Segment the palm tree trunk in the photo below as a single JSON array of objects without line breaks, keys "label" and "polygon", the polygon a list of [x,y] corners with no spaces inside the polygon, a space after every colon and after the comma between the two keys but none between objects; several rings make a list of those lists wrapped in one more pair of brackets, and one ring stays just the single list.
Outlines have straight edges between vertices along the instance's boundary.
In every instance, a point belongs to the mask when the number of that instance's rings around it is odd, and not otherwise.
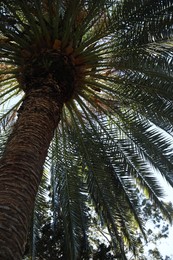
[{"label": "palm tree trunk", "polygon": [[63,98],[57,86],[50,86],[51,84],[48,86],[44,86],[31,90],[26,95],[26,97],[19,111],[18,119],[9,138],[2,158],[0,162],[0,259],[7,260],[20,260],[22,257],[27,237],[27,232],[34,206],[35,198],[42,175],[43,166],[50,143],[53,137],[54,131],[58,124],[63,104]]}]

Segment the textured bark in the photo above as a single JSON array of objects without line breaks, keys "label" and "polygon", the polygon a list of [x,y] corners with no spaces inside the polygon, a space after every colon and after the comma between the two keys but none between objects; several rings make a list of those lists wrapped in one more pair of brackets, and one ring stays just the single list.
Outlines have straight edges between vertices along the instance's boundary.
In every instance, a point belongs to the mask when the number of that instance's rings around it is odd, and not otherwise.
[{"label": "textured bark", "polygon": [[0,162],[0,259],[5,260],[21,260],[23,254],[27,236],[27,232],[33,210],[35,198],[42,175],[43,166],[49,145],[53,137],[54,131],[58,124],[63,103],[63,96],[61,96],[58,88],[59,87],[48,85],[32,90],[27,94],[19,113],[18,119],[15,125],[11,135],[8,140],[4,154]]}]

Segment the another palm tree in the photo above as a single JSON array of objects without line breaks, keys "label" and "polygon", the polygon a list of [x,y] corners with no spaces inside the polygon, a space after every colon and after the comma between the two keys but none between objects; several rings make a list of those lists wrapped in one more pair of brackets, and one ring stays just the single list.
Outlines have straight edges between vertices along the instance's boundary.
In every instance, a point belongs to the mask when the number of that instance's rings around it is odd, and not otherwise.
[{"label": "another palm tree", "polygon": [[[134,234],[135,225],[144,235],[144,230],[138,202],[138,191],[143,191],[146,196],[152,199],[166,217],[171,220],[171,216],[161,199],[163,191],[152,171],[156,168],[173,187],[173,162],[171,142],[172,141],[173,111],[172,59],[173,45],[172,41],[173,22],[172,13],[173,5],[171,0],[148,0],[100,1],[86,0],[63,1],[54,0],[12,1],[2,0],[0,25],[1,33],[1,95],[2,103],[7,102],[17,94],[21,99],[0,117],[3,121],[6,117],[15,119],[15,112],[18,111],[18,116],[8,139],[1,159],[0,176],[0,259],[21,259],[23,253],[36,195],[42,177],[43,167],[46,156],[50,155],[53,206],[55,219],[61,213],[66,237],[68,259],[77,259],[83,242],[87,244],[86,206],[90,198],[97,211],[106,223],[114,245],[118,247],[124,259],[126,258],[124,251],[124,243],[128,244],[131,249],[135,251]],[[6,120],[6,126],[10,125],[10,120]]]}]

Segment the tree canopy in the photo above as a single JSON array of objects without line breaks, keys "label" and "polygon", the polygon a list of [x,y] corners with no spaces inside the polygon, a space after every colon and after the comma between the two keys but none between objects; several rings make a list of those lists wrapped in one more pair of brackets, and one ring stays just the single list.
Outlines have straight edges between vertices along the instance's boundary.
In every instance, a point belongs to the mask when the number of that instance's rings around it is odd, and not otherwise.
[{"label": "tree canopy", "polygon": [[[162,199],[164,195],[164,190],[159,183],[157,176],[161,174],[172,187],[173,185],[173,70],[173,4],[171,0],[118,0],[101,0],[97,1],[89,0],[51,0],[39,0],[27,1],[21,0],[9,1],[3,0],[0,11],[1,19],[0,25],[1,69],[0,75],[1,123],[2,142],[7,131],[11,132],[21,114],[30,95],[56,95],[56,102],[62,103],[62,110],[59,123],[56,129],[48,151],[46,164],[51,173],[50,177],[51,183],[50,189],[52,201],[52,220],[56,231],[56,225],[61,225],[64,231],[64,242],[66,246],[66,259],[77,259],[81,251],[87,250],[88,244],[88,216],[89,204],[94,207],[102,223],[107,226],[109,234],[112,240],[112,248],[121,254],[122,259],[126,259],[125,246],[135,254],[136,246],[135,232],[137,227],[146,238],[140,206],[140,196],[141,192],[159,208],[163,215],[171,222],[172,218],[172,212]],[[9,109],[3,109],[4,104],[10,104]],[[39,134],[36,128],[34,135]],[[1,152],[3,158],[4,145]],[[51,94],[46,90],[51,88]]]}]

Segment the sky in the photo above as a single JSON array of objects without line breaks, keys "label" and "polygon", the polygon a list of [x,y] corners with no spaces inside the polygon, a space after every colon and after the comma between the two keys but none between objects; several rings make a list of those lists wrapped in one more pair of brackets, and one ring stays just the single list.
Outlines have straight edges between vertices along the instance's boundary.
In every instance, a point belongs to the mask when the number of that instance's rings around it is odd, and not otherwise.
[{"label": "sky", "polygon": [[[169,225],[169,233],[168,238],[162,238],[158,241],[157,245],[158,245],[159,252],[165,257],[166,255],[168,256],[173,260],[173,223],[171,227],[171,225]],[[167,202],[172,202],[173,205],[173,189],[160,175],[159,181],[161,182],[164,187],[165,191],[165,196],[164,201]],[[151,247],[152,249],[152,245],[150,245],[147,249]],[[155,229],[154,225],[151,229]],[[149,258],[148,260],[150,260]]]},{"label": "sky", "polygon": [[[160,245],[160,249],[169,256],[172,256],[171,260],[172,258],[173,260],[173,223],[171,227],[170,225],[169,232],[169,238],[162,241],[162,244]],[[173,205],[173,189],[170,185],[166,184],[165,190],[166,190],[167,195],[165,199],[168,201],[171,201]]]}]

